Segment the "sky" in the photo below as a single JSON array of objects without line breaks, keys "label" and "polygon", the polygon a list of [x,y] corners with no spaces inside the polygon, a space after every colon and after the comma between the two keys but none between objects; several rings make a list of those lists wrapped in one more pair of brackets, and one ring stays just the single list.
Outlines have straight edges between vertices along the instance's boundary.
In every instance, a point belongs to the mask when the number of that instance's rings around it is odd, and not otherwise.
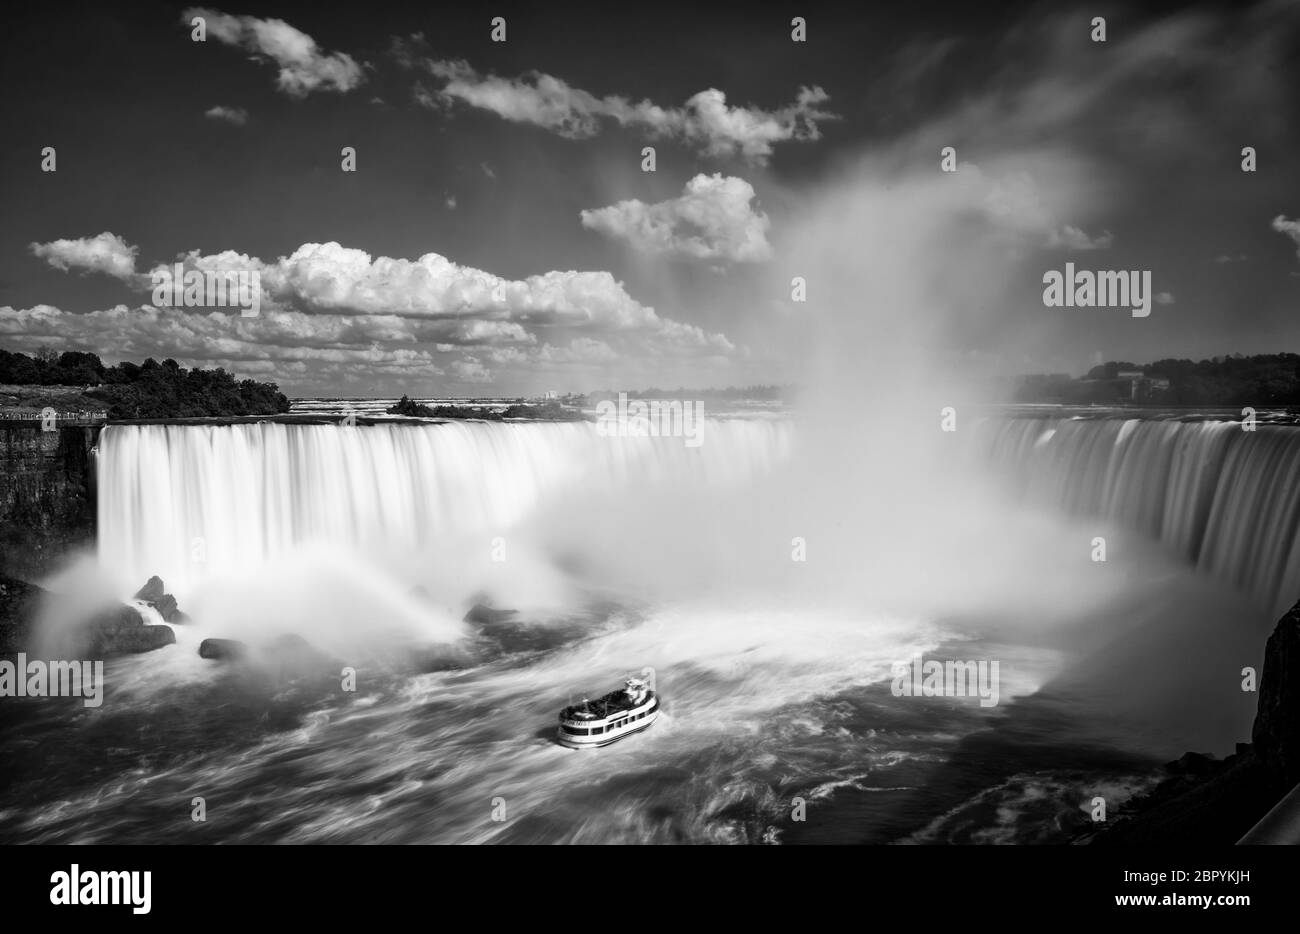
[{"label": "sky", "polygon": [[[828,367],[966,368],[975,378],[1030,372],[1082,372],[1099,361],[1300,351],[1300,106],[1300,3],[1176,5],[944,4],[915,1],[892,4],[681,5],[500,4],[484,10],[418,5],[16,3],[3,33],[0,170],[0,348],[96,351],[109,363],[155,357],[277,382],[289,395],[501,395],[802,382]],[[1045,307],[1042,276],[1069,263],[1081,269],[1150,271],[1154,302],[1146,318],[1121,309]],[[154,295],[154,271],[257,274],[257,315],[203,298],[170,306]],[[1243,171],[1243,147],[1254,150],[1254,171]]]}]

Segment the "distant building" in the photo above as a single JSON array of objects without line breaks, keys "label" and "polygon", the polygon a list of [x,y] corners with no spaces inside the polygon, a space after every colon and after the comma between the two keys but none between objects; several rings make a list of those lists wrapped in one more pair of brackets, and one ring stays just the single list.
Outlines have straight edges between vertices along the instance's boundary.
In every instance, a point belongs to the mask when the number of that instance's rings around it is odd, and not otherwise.
[{"label": "distant building", "polygon": [[555,400],[559,397],[557,391],[549,390],[544,392],[544,399],[549,401],[550,400]]},{"label": "distant building", "polygon": [[1116,381],[1128,383],[1128,395],[1130,400],[1136,403],[1143,403],[1151,401],[1160,394],[1168,390],[1170,385],[1169,378],[1147,377],[1141,370],[1123,370],[1116,373]]}]

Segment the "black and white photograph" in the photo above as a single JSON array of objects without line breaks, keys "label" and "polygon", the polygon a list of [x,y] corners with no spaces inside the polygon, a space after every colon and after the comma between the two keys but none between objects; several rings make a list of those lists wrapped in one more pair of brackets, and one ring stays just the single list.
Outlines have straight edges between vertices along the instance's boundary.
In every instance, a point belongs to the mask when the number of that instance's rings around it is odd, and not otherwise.
[{"label": "black and white photograph", "polygon": [[[1086,885],[1096,906],[1149,919],[1199,909],[1228,924],[1253,908],[1249,846],[1300,843],[1300,2],[571,3],[17,2],[5,7],[0,35],[0,844],[53,846],[32,903],[150,914],[148,873],[112,875],[119,846],[486,844],[858,846],[868,868],[909,846],[959,853],[947,866],[1034,846],[1034,871],[1104,859]],[[140,867],[164,872],[172,856],[137,850]]]}]

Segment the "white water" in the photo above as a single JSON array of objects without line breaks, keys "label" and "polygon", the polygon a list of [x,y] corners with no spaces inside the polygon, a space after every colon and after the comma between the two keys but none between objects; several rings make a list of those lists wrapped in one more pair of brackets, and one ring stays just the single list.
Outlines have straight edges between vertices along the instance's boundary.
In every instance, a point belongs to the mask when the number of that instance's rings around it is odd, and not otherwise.
[{"label": "white water", "polygon": [[571,498],[598,503],[621,497],[727,491],[745,483],[787,457],[791,431],[788,421],[707,421],[703,446],[688,449],[680,439],[607,438],[590,423],[528,424],[461,422],[346,427],[266,423],[216,426],[110,426],[100,437],[99,541],[101,562],[118,578],[131,582],[157,573],[180,588],[195,578],[252,570],[305,546],[344,546],[364,550],[416,550],[449,540],[470,541],[487,554],[495,537],[507,537],[539,513]]},{"label": "white water", "polygon": [[1001,418],[985,421],[978,435],[989,453],[1025,495],[1074,516],[1095,517],[1117,522],[1166,544],[1170,550],[1205,573],[1251,594],[1274,612],[1281,612],[1300,596],[1300,431],[1290,427],[1262,425],[1254,431],[1243,431],[1240,423],[1228,421],[1185,422],[1155,419]]}]

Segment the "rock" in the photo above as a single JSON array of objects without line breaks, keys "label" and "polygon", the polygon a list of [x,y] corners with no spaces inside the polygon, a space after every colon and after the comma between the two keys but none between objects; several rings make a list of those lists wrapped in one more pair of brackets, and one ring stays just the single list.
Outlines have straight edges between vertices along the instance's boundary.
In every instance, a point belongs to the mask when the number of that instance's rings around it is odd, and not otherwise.
[{"label": "rock", "polygon": [[139,611],[133,606],[121,605],[100,614],[91,621],[87,630],[88,650],[93,657],[108,657],[124,654],[136,654],[153,650],[176,642],[175,634],[168,625],[145,625]]},{"label": "rock", "polygon": [[176,600],[171,594],[165,594],[158,600],[153,602],[152,605],[166,621],[170,623],[176,621],[176,617],[180,615]]},{"label": "rock", "polygon": [[150,577],[146,584],[135,594],[134,599],[143,601],[147,603],[154,604],[161,600],[166,595],[164,585],[160,578],[156,575]]},{"label": "rock", "polygon": [[1174,762],[1168,764],[1166,768],[1175,774],[1190,775],[1204,774],[1213,770],[1220,764],[1214,756],[1204,753],[1188,752]]},{"label": "rock", "polygon": [[241,660],[247,658],[250,648],[244,643],[237,640],[216,638],[209,638],[202,641],[199,648],[199,656],[206,659],[231,660]]},{"label": "rock", "polygon": [[1267,643],[1251,744],[1236,743],[1236,753],[1221,762],[1203,754],[1189,753],[1165,767],[1168,777],[1147,794],[1125,805],[1126,815],[1102,829],[1083,832],[1080,841],[1105,845],[1149,844],[1206,846],[1234,844],[1300,781],[1300,602],[1280,619]]},{"label": "rock", "polygon": [[162,580],[156,575],[150,577],[146,584],[135,594],[134,599],[144,602],[154,608],[167,623],[178,624],[188,622],[189,618],[180,612],[175,597],[165,591],[165,586]]},{"label": "rock", "polygon": [[158,624],[154,625],[144,625],[121,633],[106,654],[138,654],[154,650],[175,643],[176,639],[173,629],[166,625]]},{"label": "rock", "polygon": [[462,619],[466,622],[489,624],[505,621],[514,617],[518,611],[513,609],[497,609],[481,603],[475,603]]},{"label": "rock", "polygon": [[0,654],[20,652],[26,648],[29,637],[32,607],[35,600],[42,592],[39,587],[14,578],[0,576]]},{"label": "rock", "polygon": [[1300,782],[1300,603],[1297,603],[1280,621],[1267,641],[1256,717],[1252,731],[1252,742],[1256,755],[1289,787]]},{"label": "rock", "polygon": [[[66,642],[58,646],[59,657],[74,658],[84,655],[93,658],[105,658],[126,654],[138,654],[176,643],[174,631],[168,625],[146,625],[140,611],[133,605],[120,604],[104,610],[70,632]],[[0,654],[31,650],[32,633],[30,627],[32,603],[41,592],[41,588],[10,578],[0,576]],[[146,589],[162,582],[152,578]]]}]

